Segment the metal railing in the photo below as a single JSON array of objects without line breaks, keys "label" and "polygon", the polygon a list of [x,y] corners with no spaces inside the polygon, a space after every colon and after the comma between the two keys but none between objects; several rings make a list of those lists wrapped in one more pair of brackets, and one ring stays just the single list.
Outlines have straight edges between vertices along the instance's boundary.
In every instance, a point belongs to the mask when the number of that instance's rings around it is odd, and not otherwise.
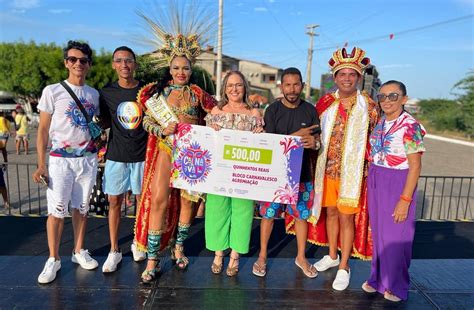
[{"label": "metal railing", "polygon": [[417,197],[417,219],[426,220],[473,220],[474,198],[471,190],[474,177],[457,177],[435,176],[421,176],[418,182]]},{"label": "metal railing", "polygon": [[[474,177],[434,176],[421,176],[418,182],[417,195],[417,220],[437,220],[444,221],[455,220],[474,221],[474,189],[471,190]],[[10,209],[4,209],[3,214],[22,216],[45,216],[47,212],[46,191],[44,187],[38,185],[32,181],[31,176],[36,168],[35,164],[14,164],[10,163],[7,166],[4,176],[10,204]],[[91,215],[106,215],[104,202],[91,201]],[[136,211],[136,205],[128,206],[123,200],[122,212],[123,216],[134,216]],[[99,189],[93,189],[96,191],[94,197],[101,193]]]}]

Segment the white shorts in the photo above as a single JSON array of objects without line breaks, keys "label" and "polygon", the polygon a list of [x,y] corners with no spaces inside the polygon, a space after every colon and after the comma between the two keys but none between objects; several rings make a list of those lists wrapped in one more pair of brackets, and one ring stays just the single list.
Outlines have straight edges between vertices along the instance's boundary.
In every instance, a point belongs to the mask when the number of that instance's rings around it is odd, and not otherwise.
[{"label": "white shorts", "polygon": [[49,156],[49,182],[47,192],[48,214],[58,218],[63,218],[69,215],[68,210],[69,201],[71,208],[79,210],[82,215],[86,215],[89,210],[89,200],[93,187],[96,182],[97,168],[98,164],[96,154],[86,157],[70,158]]}]

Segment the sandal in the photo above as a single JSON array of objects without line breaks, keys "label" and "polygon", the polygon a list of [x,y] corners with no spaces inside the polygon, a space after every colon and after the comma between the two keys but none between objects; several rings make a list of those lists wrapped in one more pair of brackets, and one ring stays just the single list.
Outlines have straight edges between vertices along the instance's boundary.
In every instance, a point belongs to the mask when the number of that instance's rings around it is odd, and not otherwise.
[{"label": "sandal", "polygon": [[305,275],[306,276],[309,278],[313,278],[317,277],[318,273],[314,265],[308,263],[309,265],[309,267],[307,268],[303,268],[298,262],[296,258],[295,261],[295,265],[301,269]]},{"label": "sandal", "polygon": [[211,270],[213,274],[217,274],[216,275],[221,273],[223,268],[223,261],[224,255],[219,255],[215,254],[215,257],[222,258],[222,260],[220,264],[217,264],[213,262],[211,266]]},{"label": "sandal", "polygon": [[144,284],[148,284],[156,280],[156,278],[158,274],[161,270],[161,266],[160,261],[159,259],[150,259],[148,260],[153,261],[157,262],[157,263],[153,269],[146,269],[142,272],[141,279]]},{"label": "sandal", "polygon": [[402,299],[393,294],[389,291],[387,291],[389,290],[385,291],[384,296],[385,299],[393,302],[400,302],[401,300]]},{"label": "sandal", "polygon": [[[239,270],[239,262],[240,256],[239,256],[236,258],[231,256],[230,259],[229,263],[227,267],[226,272],[227,276],[232,277],[237,275]],[[232,260],[234,260],[234,265],[236,261],[236,263],[237,264],[232,267],[230,267]]]},{"label": "sandal", "polygon": [[[252,271],[254,275],[260,277],[264,277],[266,274],[266,263],[261,264],[257,260],[253,265]],[[266,262],[266,258],[265,261]]]},{"label": "sandal", "polygon": [[368,284],[368,281],[365,281],[362,285],[361,289],[367,293],[373,293],[377,292],[375,288],[374,288]]},{"label": "sandal", "polygon": [[[178,270],[184,271],[187,267],[189,263],[189,259],[184,254],[184,249],[183,245],[175,244],[175,246],[171,248],[171,258],[174,262],[175,260],[175,265]],[[182,256],[178,258],[176,255],[176,252],[180,252]]]}]

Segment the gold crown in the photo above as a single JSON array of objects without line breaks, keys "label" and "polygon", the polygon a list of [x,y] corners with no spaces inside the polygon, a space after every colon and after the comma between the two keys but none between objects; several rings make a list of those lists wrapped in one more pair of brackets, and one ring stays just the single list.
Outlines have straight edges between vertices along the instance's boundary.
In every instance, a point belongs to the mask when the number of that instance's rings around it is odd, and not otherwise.
[{"label": "gold crown", "polygon": [[360,75],[367,66],[370,62],[369,58],[365,57],[365,51],[355,46],[349,56],[345,48],[339,49],[334,52],[332,57],[329,61],[329,65],[331,68],[333,75],[339,70],[344,68],[348,68],[356,70]]},{"label": "gold crown", "polygon": [[198,36],[194,34],[187,36],[180,34],[174,36],[170,34],[166,34],[164,37],[164,43],[163,47],[158,50],[167,63],[169,65],[175,57],[183,56],[187,58],[190,62],[194,62],[195,58],[200,55],[201,49],[198,40]]}]

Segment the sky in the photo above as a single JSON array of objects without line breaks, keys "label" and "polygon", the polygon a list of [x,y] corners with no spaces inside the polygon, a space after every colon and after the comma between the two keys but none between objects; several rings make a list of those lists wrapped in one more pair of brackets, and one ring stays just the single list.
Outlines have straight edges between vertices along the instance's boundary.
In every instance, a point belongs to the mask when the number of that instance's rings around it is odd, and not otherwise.
[{"label": "sky", "polygon": [[[355,45],[365,50],[373,65],[377,66],[382,82],[393,79],[405,82],[410,98],[455,98],[456,94],[452,87],[474,68],[474,0],[358,0],[353,1],[309,0],[224,0],[223,53],[228,56],[261,62],[280,68],[293,66],[299,68],[305,78],[308,49],[310,40],[306,33],[306,25],[317,24],[312,66],[311,85],[319,88],[321,74],[329,72],[328,60],[336,49],[345,45],[350,49]],[[38,43],[55,43],[63,47],[69,39],[85,40],[96,50],[112,51],[117,46],[128,45],[140,54],[155,50],[154,46],[140,44],[151,34],[144,29],[142,19],[136,14],[137,10],[152,14],[168,8],[169,0],[116,0],[78,0],[74,1],[44,0],[0,0],[0,42],[34,41]],[[205,12],[218,18],[218,0],[195,1]],[[217,45],[217,30],[211,33],[213,44]]]}]

